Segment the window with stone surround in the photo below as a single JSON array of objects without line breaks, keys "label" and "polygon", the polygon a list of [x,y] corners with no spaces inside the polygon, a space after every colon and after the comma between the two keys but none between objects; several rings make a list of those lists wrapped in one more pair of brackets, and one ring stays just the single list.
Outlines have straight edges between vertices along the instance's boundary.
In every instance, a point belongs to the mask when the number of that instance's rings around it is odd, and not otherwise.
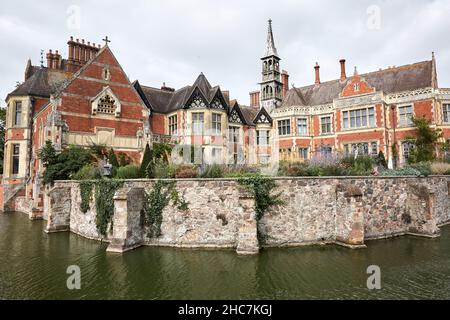
[{"label": "window with stone surround", "polygon": [[326,116],[328,117],[322,117],[321,120],[321,134],[328,134],[332,133],[332,125],[331,116]]},{"label": "window with stone surround", "polygon": [[406,105],[408,106],[402,106],[398,107],[399,113],[398,111],[399,116],[399,120],[398,121],[400,127],[408,127],[413,125],[412,119],[413,117],[413,107],[410,105]]},{"label": "window with stone surround", "polygon": [[213,133],[217,134],[221,134],[221,115],[219,114],[213,113],[212,116],[212,129]]},{"label": "window with stone surround", "polygon": [[169,123],[168,126],[169,124],[168,130],[169,128],[169,135],[177,135],[178,128],[177,119],[177,115],[173,115],[168,118]]},{"label": "window with stone surround", "polygon": [[262,146],[268,146],[269,144],[269,131],[267,130],[258,130],[256,131],[257,139],[257,145]]},{"label": "window with stone surround", "polygon": [[13,144],[12,152],[13,150],[12,159],[12,169],[11,173],[14,174],[14,175],[19,173],[19,169],[20,151],[20,145],[18,144]]},{"label": "window with stone surround", "polygon": [[308,134],[307,131],[307,119],[305,118],[298,118],[297,121],[297,134],[301,136],[306,136]]},{"label": "window with stone surround", "polygon": [[299,148],[298,151],[299,155],[299,159],[306,160],[308,159],[308,148]]},{"label": "window with stone surround", "polygon": [[450,104],[443,104],[443,119],[445,123],[450,123]]},{"label": "window with stone surround", "polygon": [[14,106],[14,121],[13,119],[14,126],[19,126],[21,125],[22,115],[22,101],[15,101]]},{"label": "window with stone surround", "polygon": [[229,139],[230,143],[239,143],[239,135],[240,127],[234,126],[230,126],[229,129]]},{"label": "window with stone surround", "polygon": [[202,112],[196,112],[192,113],[192,122],[193,134],[203,135],[204,125],[204,113]]},{"label": "window with stone surround", "polygon": [[404,162],[407,162],[410,156],[411,152],[415,147],[415,146],[412,142],[406,141],[405,141],[401,143],[402,147],[402,154]]},{"label": "window with stone surround", "polygon": [[278,132],[279,136],[286,136],[291,134],[290,119],[285,119],[287,120],[279,120],[278,123]]},{"label": "window with stone surround", "polygon": [[356,143],[344,144],[344,151],[345,155],[349,155],[356,156],[354,155],[362,156],[366,156],[370,155],[370,156],[374,157],[378,155],[378,146],[377,142],[358,142],[360,143]]},{"label": "window with stone surround", "polygon": [[360,128],[369,127],[375,127],[375,110],[373,106],[369,108],[357,109],[358,110],[342,111],[343,119],[343,128],[346,129]]}]

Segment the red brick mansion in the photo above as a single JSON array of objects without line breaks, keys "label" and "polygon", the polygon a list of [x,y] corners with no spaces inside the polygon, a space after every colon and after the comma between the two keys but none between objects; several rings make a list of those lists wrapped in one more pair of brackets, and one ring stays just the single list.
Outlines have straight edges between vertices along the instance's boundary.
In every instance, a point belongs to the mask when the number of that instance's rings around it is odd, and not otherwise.
[{"label": "red brick mansion", "polygon": [[164,85],[157,88],[144,85],[137,81],[131,82],[106,41],[103,47],[70,38],[68,45],[68,57],[64,58],[56,51],[47,52],[47,66],[33,66],[29,60],[25,68],[24,82],[6,97],[7,111],[4,165],[4,171],[0,201],[5,210],[15,209],[17,197],[26,198],[31,217],[39,217],[42,210],[42,163],[36,155],[47,139],[59,150],[71,145],[102,144],[131,157],[136,164],[140,162],[145,145],[163,141],[180,145],[196,145],[201,147],[203,162],[221,161],[228,164],[237,163],[259,164],[272,163],[280,158],[296,161],[339,152],[374,155],[382,150],[391,164],[393,144],[397,146],[400,163],[407,159],[410,146],[404,141],[406,136],[415,134],[411,121],[411,116],[423,116],[430,120],[433,126],[443,130],[445,139],[450,139],[450,89],[438,88],[435,56],[429,61],[362,74],[355,71],[348,77],[344,60],[340,60],[341,72],[337,80],[321,82],[319,64],[315,66],[315,84],[289,89],[288,73],[280,68],[280,59],[275,44],[270,20],[265,55],[261,58],[262,68],[260,90],[250,93],[250,106],[246,106],[230,98],[230,92],[210,83],[202,73],[190,84],[176,90]]}]

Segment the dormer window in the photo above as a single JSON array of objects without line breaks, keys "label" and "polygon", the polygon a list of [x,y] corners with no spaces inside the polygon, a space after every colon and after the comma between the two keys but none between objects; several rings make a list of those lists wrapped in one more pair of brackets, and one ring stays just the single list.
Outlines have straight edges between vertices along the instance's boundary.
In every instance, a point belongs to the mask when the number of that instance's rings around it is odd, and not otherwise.
[{"label": "dormer window", "polygon": [[105,87],[102,92],[97,95],[92,101],[92,115],[100,114],[113,115],[119,118],[121,111],[121,105],[118,99],[109,87]]}]

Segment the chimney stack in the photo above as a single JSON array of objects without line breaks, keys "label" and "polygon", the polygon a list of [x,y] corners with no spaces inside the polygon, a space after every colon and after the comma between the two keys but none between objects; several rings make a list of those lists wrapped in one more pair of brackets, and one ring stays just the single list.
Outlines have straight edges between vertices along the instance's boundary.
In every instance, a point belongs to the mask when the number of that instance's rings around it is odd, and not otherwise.
[{"label": "chimney stack", "polygon": [[71,36],[67,44],[69,49],[68,66],[68,71],[75,72],[81,68],[86,62],[94,58],[95,54],[100,50],[95,43],[87,42],[83,39],[74,41],[73,37]]},{"label": "chimney stack", "polygon": [[341,73],[340,80],[342,81],[346,80],[347,76],[346,75],[346,69],[345,65],[346,61],[345,59],[341,59],[340,62],[341,69]]},{"label": "chimney stack", "polygon": [[314,68],[315,70],[315,84],[318,85],[321,83],[320,80],[320,70],[319,72],[320,66],[319,67],[318,62],[316,62],[316,64]]},{"label": "chimney stack", "polygon": [[47,68],[51,69],[53,65],[52,66],[53,54],[51,48],[47,54],[46,53],[47,64]]},{"label": "chimney stack", "polygon": [[282,88],[282,97],[284,98],[289,88],[289,75],[287,71],[286,70],[282,70],[281,76]]}]

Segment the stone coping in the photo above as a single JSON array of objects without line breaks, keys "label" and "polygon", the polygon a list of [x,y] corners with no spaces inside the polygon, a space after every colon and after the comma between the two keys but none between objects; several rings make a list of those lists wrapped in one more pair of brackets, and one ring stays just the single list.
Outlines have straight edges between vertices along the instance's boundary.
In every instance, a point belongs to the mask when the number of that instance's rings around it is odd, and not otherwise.
[{"label": "stone coping", "polygon": [[[275,180],[338,180],[344,180],[348,179],[355,180],[365,180],[370,179],[374,180],[379,179],[383,180],[388,179],[416,179],[439,178],[450,178],[450,175],[431,175],[426,177],[420,176],[421,177],[415,176],[327,176],[315,177],[311,176],[299,177],[287,177],[267,176],[267,178],[271,178]],[[199,182],[204,181],[210,182],[211,181],[236,181],[241,178],[177,178],[172,179],[123,179],[124,182],[138,182],[161,181],[195,181]],[[81,180],[55,180],[55,183],[79,183]],[[83,180],[86,181],[97,181],[95,180]]]}]

